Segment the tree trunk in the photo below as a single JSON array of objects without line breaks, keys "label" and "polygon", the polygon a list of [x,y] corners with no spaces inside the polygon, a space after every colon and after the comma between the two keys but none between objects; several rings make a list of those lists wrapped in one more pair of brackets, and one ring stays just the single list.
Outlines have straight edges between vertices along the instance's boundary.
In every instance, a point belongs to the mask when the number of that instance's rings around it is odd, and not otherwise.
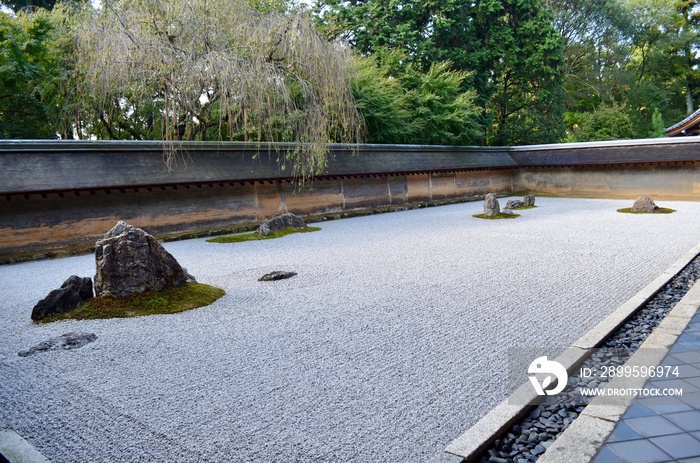
[{"label": "tree trunk", "polygon": [[687,111],[688,115],[690,115],[695,111],[694,106],[694,99],[692,91],[692,89],[689,83],[686,83],[686,97]]}]

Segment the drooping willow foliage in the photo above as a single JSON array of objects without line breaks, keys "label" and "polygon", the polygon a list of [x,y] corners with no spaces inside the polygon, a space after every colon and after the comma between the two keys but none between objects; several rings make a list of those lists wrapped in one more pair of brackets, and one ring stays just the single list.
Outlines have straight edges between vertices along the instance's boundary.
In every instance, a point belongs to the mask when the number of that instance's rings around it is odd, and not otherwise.
[{"label": "drooping willow foliage", "polygon": [[[323,171],[326,163],[327,142],[356,142],[362,137],[363,123],[354,105],[349,78],[349,51],[340,44],[327,42],[317,32],[307,14],[256,10],[245,0],[105,0],[102,10],[86,14],[77,32],[76,61],[86,98],[98,109],[99,123],[109,138],[161,138],[166,141],[187,140],[235,140],[257,142],[278,141],[295,142],[297,147],[283,161],[283,166],[290,166],[294,176],[303,179]],[[174,160],[170,150],[168,160]]]}]

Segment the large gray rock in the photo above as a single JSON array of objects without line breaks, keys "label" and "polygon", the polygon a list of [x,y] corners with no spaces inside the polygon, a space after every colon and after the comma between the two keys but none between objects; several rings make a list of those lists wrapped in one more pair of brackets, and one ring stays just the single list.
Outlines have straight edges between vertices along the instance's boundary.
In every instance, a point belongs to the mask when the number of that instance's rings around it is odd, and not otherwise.
[{"label": "large gray rock", "polygon": [[524,205],[530,207],[535,206],[535,196],[533,195],[526,195],[525,197],[524,195],[523,201]]},{"label": "large gray rock", "polygon": [[488,193],[485,198],[484,207],[484,215],[488,217],[495,216],[500,214],[500,205],[496,197],[493,193]]},{"label": "large gray rock", "polygon": [[654,202],[651,197],[642,195],[638,197],[635,201],[632,207],[632,210],[638,212],[645,212],[650,213],[655,211],[658,207]]},{"label": "large gray rock", "polygon": [[171,254],[167,252],[153,236],[120,220],[115,227],[105,234],[103,238],[97,241],[95,253],[97,270],[95,277],[95,292],[98,297],[122,297],[137,293],[151,291],[160,291],[167,287],[179,286],[189,282],[195,281]]},{"label": "large gray rock", "polygon": [[91,278],[87,277],[83,278],[73,275],[64,282],[60,288],[52,291],[43,299],[36,304],[32,310],[31,319],[37,321],[48,317],[62,314],[80,307],[89,299],[93,297],[93,287]]},{"label": "large gray rock", "polygon": [[305,222],[298,216],[292,213],[286,213],[268,220],[259,226],[258,231],[260,236],[266,236],[272,232],[280,231],[289,228],[306,228],[307,226]]}]

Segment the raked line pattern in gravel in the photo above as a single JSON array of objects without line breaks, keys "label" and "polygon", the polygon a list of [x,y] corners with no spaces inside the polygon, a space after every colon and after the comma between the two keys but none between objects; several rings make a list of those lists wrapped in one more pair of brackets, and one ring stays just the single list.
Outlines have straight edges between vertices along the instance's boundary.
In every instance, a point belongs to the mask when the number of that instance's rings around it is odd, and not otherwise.
[{"label": "raked line pattern in gravel", "polygon": [[[536,209],[522,211],[520,219],[489,221],[472,218],[483,206],[477,202],[325,222],[319,232],[286,236],[277,240],[232,244],[206,243],[204,239],[167,243],[166,248],[201,282],[224,288],[228,294],[211,306],[176,315],[32,325],[29,316],[34,304],[71,275],[91,276],[95,273],[92,255],[0,266],[0,418],[54,462],[142,461],[263,462],[424,462],[505,398],[508,347],[567,347],[700,241],[700,202],[660,202],[661,206],[677,209],[675,214],[643,216],[616,213],[632,201],[538,198]],[[42,341],[72,331],[96,333],[99,339],[78,350],[50,352],[23,358],[16,354]],[[275,269],[299,272],[293,279],[258,283],[257,278]]]}]

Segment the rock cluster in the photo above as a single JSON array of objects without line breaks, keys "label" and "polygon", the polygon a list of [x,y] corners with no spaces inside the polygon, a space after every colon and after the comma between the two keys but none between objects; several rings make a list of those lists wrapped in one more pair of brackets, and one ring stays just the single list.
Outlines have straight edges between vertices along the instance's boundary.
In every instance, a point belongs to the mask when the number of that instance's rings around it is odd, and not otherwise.
[{"label": "rock cluster", "polygon": [[258,230],[259,236],[267,236],[272,232],[281,231],[288,228],[306,228],[307,226],[305,222],[298,216],[292,213],[286,213],[268,220],[259,226]]},{"label": "rock cluster", "polygon": [[[159,291],[167,287],[177,286],[196,281],[153,236],[120,220],[120,222],[96,242],[95,256],[96,260],[96,272],[94,284],[95,295],[99,297],[122,297],[145,291]],[[50,292],[45,299],[39,301],[33,309],[31,319],[36,321],[73,310],[83,305],[89,298],[93,297],[93,283],[91,279],[72,276],[58,289]]]},{"label": "rock cluster", "polygon": [[141,292],[150,291],[159,291],[167,287],[179,286],[195,280],[155,238],[141,229],[121,221],[96,242],[95,254],[97,271],[95,277],[95,292],[98,297],[122,297]]},{"label": "rock cluster", "polygon": [[[506,435],[495,441],[481,458],[480,462],[501,462],[530,463],[536,460],[585,408],[586,403],[593,399],[582,400],[581,396],[573,392],[574,388],[584,387],[591,388],[599,387],[605,384],[599,377],[584,378],[575,373],[569,376],[567,389],[559,395],[549,396],[524,419],[512,427]],[[655,328],[700,277],[700,257],[696,257],[692,262],[662,288],[660,292],[649,301],[606,341],[602,348],[585,361],[581,367],[601,370],[603,366],[616,366],[624,364]]]},{"label": "rock cluster", "polygon": [[638,212],[642,212],[651,213],[660,207],[656,205],[651,197],[642,195],[638,197],[635,201],[632,207],[632,211]]},{"label": "rock cluster", "polygon": [[52,291],[43,299],[38,302],[32,310],[31,319],[37,321],[49,317],[62,314],[80,307],[89,299],[93,297],[93,286],[91,278],[87,277],[83,278],[73,275],[64,282],[60,288]]},{"label": "rock cluster", "polygon": [[484,207],[484,216],[489,217],[495,216],[500,214],[500,205],[496,197],[493,193],[489,193],[485,196]]},{"label": "rock cluster", "polygon": [[522,207],[531,207],[535,205],[535,195],[527,195],[521,200],[509,200],[504,208],[509,210],[516,209]]}]

